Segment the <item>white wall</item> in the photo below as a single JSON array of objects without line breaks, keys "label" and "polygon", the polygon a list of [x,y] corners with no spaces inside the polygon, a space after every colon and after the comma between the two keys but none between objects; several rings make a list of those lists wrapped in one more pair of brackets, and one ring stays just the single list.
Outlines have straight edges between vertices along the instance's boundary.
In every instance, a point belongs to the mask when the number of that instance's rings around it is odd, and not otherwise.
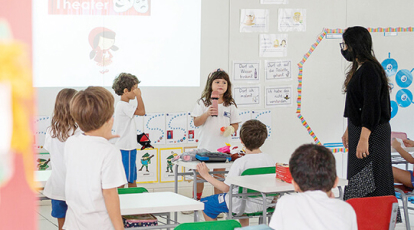
[{"label": "white wall", "polygon": [[[291,85],[296,89],[298,69],[296,65],[315,41],[324,28],[345,28],[349,26],[359,25],[367,27],[403,27],[414,26],[414,1],[408,0],[393,1],[377,0],[324,0],[312,1],[304,0],[292,1],[286,5],[261,5],[259,0],[202,0],[201,75],[191,77],[200,77],[201,87],[172,88],[166,87],[145,87],[141,89],[147,112],[176,112],[192,110],[195,102],[200,96],[209,72],[218,67],[226,69],[231,73],[230,67],[233,60],[261,60],[263,66],[264,60],[272,58],[259,58],[258,53],[259,33],[239,33],[240,9],[270,9],[270,27],[269,34],[277,33],[277,12],[279,8],[299,8],[307,10],[306,22],[307,26],[306,32],[288,32],[289,44],[287,59],[292,59],[292,81],[284,82],[272,82],[271,85]],[[344,101],[344,96],[341,91],[344,74],[347,64],[341,56],[339,46],[340,39],[324,39],[319,45],[306,62],[303,68],[303,81],[302,114],[322,142],[340,142],[346,121],[342,117]],[[263,148],[265,152],[272,154],[278,162],[287,162],[293,150],[301,144],[314,142],[297,117],[295,103],[292,107],[272,109],[272,139],[266,142]],[[392,51],[392,55],[403,69],[414,69],[413,55],[414,47],[414,32],[410,33],[400,33],[395,37],[385,37],[380,33],[373,34],[375,51],[380,62],[388,57],[388,52]],[[61,88],[37,88],[37,105],[39,115],[51,115],[53,111],[54,99]],[[412,117],[414,106],[409,106],[391,122],[394,130],[405,131],[414,139],[414,131],[412,123]],[[262,93],[265,85],[263,68],[261,74]],[[245,109],[264,109],[264,106]],[[187,74],[183,65],[182,74]],[[168,147],[160,145],[155,147]],[[118,102],[118,96],[114,95]],[[296,90],[294,96],[296,101]]]}]

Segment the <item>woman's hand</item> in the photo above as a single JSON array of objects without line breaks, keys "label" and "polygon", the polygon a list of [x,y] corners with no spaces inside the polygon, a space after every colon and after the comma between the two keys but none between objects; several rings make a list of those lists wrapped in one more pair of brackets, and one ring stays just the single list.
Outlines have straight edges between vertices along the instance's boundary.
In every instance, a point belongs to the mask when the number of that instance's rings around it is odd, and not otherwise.
[{"label": "woman's hand", "polygon": [[348,128],[347,128],[342,137],[342,142],[345,148],[348,148]]},{"label": "woman's hand", "polygon": [[369,149],[368,139],[360,139],[358,143],[356,152],[356,156],[358,159],[362,159],[366,157],[368,157],[369,153],[368,149]]}]

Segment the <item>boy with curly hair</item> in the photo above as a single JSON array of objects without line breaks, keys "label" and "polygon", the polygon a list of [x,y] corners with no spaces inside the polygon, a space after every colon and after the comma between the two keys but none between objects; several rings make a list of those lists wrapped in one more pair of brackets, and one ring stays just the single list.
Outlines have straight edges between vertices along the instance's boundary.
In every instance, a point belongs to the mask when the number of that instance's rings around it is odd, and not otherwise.
[{"label": "boy with curly hair", "polygon": [[[121,136],[116,141],[114,145],[120,149],[122,156],[122,160],[128,182],[128,187],[136,187],[137,171],[136,163],[137,147],[137,131],[134,119],[135,114],[141,116],[145,115],[145,107],[141,95],[141,90],[137,87],[140,82],[136,76],[128,73],[120,73],[114,80],[112,88],[117,95],[121,96],[121,100],[116,104],[114,119],[114,127],[115,133]],[[135,98],[137,99],[137,106],[128,103]]]}]

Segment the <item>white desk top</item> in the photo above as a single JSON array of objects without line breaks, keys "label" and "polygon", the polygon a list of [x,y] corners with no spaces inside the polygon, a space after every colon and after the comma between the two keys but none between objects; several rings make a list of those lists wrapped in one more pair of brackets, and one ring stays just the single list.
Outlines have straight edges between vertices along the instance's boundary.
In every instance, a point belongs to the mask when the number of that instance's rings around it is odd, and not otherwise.
[{"label": "white desk top", "polygon": [[171,192],[156,192],[154,193],[123,194],[119,195],[120,199],[120,203],[121,213],[123,215],[144,214],[149,213],[157,213],[174,212],[196,210],[204,210],[204,203],[195,200],[182,195]]},{"label": "white desk top", "polygon": [[[294,188],[292,184],[276,179],[276,174],[263,174],[259,175],[252,175],[232,177],[227,177],[226,180],[229,183],[238,186],[244,187],[265,193],[270,193],[285,192],[294,191]],[[344,186],[348,184],[348,180],[339,178],[338,186]]]},{"label": "white desk top", "polygon": [[[202,162],[198,161],[195,161],[187,162],[180,160],[177,161],[173,162],[173,164],[178,164],[176,165],[191,169],[196,169],[197,164]],[[234,162],[222,163],[210,162],[206,162],[206,164],[209,169],[224,168],[230,168],[233,163]]]},{"label": "white desk top", "polygon": [[51,176],[52,170],[42,170],[40,171],[35,171],[34,174],[34,181],[38,183],[42,189],[45,186],[46,182],[49,178]]}]

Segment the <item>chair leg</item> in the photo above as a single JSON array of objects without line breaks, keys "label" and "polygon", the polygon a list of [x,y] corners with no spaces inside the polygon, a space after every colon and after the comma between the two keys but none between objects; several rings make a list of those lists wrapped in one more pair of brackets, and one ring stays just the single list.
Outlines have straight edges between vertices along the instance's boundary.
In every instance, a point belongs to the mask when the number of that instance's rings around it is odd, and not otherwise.
[{"label": "chair leg", "polygon": [[262,224],[263,224],[263,217],[261,215],[259,218],[259,225]]},{"label": "chair leg", "polygon": [[409,218],[408,207],[408,197],[403,193],[401,193],[401,198],[403,205],[404,215],[405,219],[406,227],[407,230],[411,230]]}]

